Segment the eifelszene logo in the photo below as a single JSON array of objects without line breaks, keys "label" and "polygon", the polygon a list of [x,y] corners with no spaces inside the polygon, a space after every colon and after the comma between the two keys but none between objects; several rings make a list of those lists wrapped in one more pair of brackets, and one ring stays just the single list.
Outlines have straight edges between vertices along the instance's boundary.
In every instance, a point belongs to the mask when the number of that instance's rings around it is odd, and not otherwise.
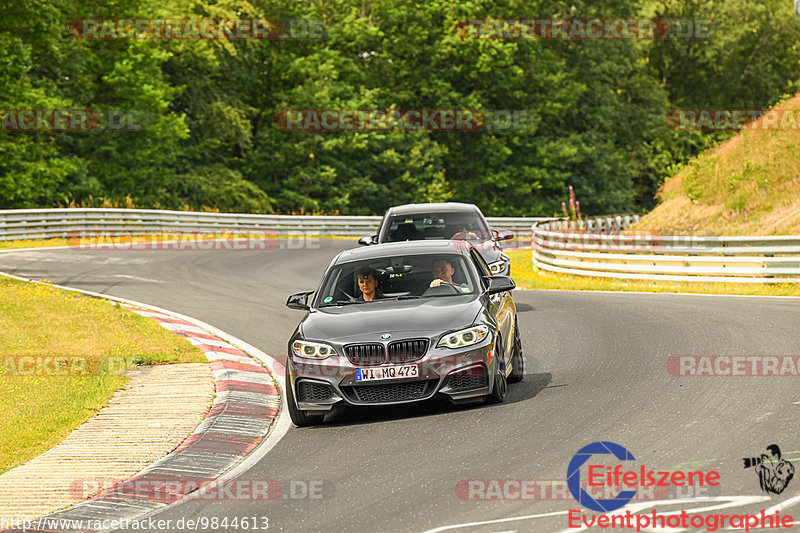
[{"label": "eifelszene logo", "polygon": [[759,478],[760,487],[764,492],[776,494],[781,494],[786,488],[793,477],[794,473],[794,468],[792,464],[781,458],[781,452],[778,444],[771,444],[765,448],[770,454],[761,454],[759,458],[752,457],[743,459],[745,469],[753,467]]},{"label": "eifelszene logo", "polygon": [[599,441],[586,445],[574,455],[568,466],[567,473],[567,486],[574,499],[584,507],[597,512],[604,513],[620,509],[636,496],[637,490],[620,490],[614,497],[596,499],[581,487],[581,467],[587,463],[588,487],[653,487],[714,486],[720,485],[720,474],[716,471],[655,471],[647,469],[645,465],[629,470],[623,470],[623,465],[618,464],[613,467],[599,464],[599,460],[589,461],[596,455],[610,455],[621,461],[635,461],[633,454],[621,445],[606,441]]}]

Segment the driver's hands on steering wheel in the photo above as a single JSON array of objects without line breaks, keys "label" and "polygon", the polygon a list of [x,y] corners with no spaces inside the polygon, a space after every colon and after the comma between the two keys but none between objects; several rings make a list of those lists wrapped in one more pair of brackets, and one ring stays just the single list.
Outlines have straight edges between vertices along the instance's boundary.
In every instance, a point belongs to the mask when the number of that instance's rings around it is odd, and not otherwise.
[{"label": "driver's hands on steering wheel", "polygon": [[442,284],[448,284],[453,285],[439,278],[435,279],[430,283],[429,287],[436,287]]}]

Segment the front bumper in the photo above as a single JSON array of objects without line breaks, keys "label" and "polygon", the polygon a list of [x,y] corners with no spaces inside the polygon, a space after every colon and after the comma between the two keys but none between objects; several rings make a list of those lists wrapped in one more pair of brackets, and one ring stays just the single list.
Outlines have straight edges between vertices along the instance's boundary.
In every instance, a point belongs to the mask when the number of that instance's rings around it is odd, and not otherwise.
[{"label": "front bumper", "polygon": [[418,360],[402,364],[418,365],[419,376],[412,378],[400,378],[361,382],[356,381],[355,372],[357,368],[381,369],[396,364],[367,366],[354,364],[346,356],[336,355],[323,360],[310,360],[291,355],[288,361],[290,379],[299,410],[308,411],[328,411],[339,405],[364,406],[398,405],[423,401],[438,397],[457,403],[490,394],[492,383],[490,370],[495,364],[492,357],[493,341],[460,350],[432,347]]}]

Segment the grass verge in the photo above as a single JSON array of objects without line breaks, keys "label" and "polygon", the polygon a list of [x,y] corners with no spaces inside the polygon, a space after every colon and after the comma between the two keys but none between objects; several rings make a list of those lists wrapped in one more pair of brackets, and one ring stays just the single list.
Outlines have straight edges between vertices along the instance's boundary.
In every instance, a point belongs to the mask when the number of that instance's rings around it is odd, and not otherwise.
[{"label": "grass verge", "polygon": [[668,234],[722,235],[738,236],[751,235],[796,235],[800,233],[800,153],[797,149],[800,133],[794,118],[800,110],[800,93],[778,104],[773,111],[766,113],[748,128],[716,147],[697,156],[663,184],[658,194],[659,205],[636,224],[633,230],[653,230]]},{"label": "grass verge", "polygon": [[505,250],[512,262],[512,276],[519,288],[530,289],[590,290],[669,293],[688,293],[711,294],[782,296],[800,296],[800,284],[790,283],[765,284],[747,283],[677,282],[638,280],[620,280],[612,278],[595,278],[546,272],[534,267],[531,257],[531,250]]},{"label": "grass verge", "polygon": [[0,276],[0,367],[0,474],[42,453],[62,440],[74,429],[96,413],[127,380],[122,372],[136,365],[187,362],[206,362],[205,357],[199,349],[150,320],[114,304],[45,285],[26,283]]}]

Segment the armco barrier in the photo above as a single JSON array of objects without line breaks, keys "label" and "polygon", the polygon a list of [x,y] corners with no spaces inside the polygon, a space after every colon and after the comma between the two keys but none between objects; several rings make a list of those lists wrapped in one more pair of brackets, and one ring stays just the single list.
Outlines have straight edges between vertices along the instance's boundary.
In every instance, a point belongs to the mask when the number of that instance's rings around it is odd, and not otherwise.
[{"label": "armco barrier", "polygon": [[[157,232],[172,233],[207,232],[258,232],[269,231],[278,234],[311,233],[360,236],[377,232],[382,216],[306,216],[215,213],[135,209],[73,208],[68,209],[44,209],[0,210],[0,240],[11,240],[60,237],[114,233],[140,234]],[[488,217],[488,221],[492,228],[513,230],[528,233],[531,223],[553,219],[533,217]]]},{"label": "armco barrier", "polygon": [[532,226],[532,260],[538,268],[547,271],[585,276],[675,281],[772,283],[800,282],[800,236],[731,237],[727,236],[671,236],[648,232],[620,235],[622,231],[638,220],[638,216],[619,216],[579,221],[562,221],[538,223]]}]

